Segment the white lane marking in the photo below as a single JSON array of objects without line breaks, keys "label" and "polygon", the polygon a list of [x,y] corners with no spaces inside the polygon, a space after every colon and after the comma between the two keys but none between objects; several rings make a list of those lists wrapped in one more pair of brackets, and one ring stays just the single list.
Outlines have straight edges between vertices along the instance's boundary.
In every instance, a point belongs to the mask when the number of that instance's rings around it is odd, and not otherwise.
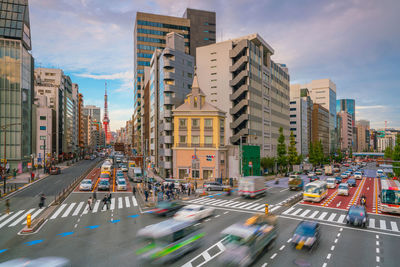
[{"label": "white lane marking", "polygon": [[380,262],[380,257],[378,256],[376,256],[376,262]]},{"label": "white lane marking", "polygon": [[[223,239],[217,243],[209,248],[199,255],[192,259],[181,267],[193,267],[192,262],[194,262],[201,257],[205,259],[205,261],[203,261],[199,264],[196,265],[196,267],[200,267],[207,263],[209,261],[221,254],[225,249],[225,247],[222,243]],[[215,248],[216,245],[218,247],[220,251],[212,256],[207,252],[214,248]]]},{"label": "white lane marking", "polygon": [[130,208],[130,203],[129,198],[127,195],[125,198],[126,207],[129,208]]},{"label": "white lane marking", "polygon": [[75,202],[73,203],[70,204],[70,205],[61,217],[67,217],[72,210],[76,204]]},{"label": "white lane marking", "polygon": [[382,230],[386,230],[387,229],[386,226],[386,221],[384,220],[380,220],[380,227]]},{"label": "white lane marking", "polygon": [[114,210],[115,208],[115,198],[112,198],[111,201],[110,210]]},{"label": "white lane marking", "polygon": [[378,248],[376,248],[376,253],[379,254],[380,253],[380,249]]},{"label": "white lane marking", "polygon": [[341,233],[338,233],[337,237],[340,237]]},{"label": "white lane marking", "polygon": [[340,228],[339,231],[343,231],[343,228]]},{"label": "white lane marking", "polygon": [[379,239],[379,235],[376,235],[376,238]]},{"label": "white lane marking", "polygon": [[14,226],[21,222],[22,220],[27,218],[27,215],[34,211],[36,209],[34,208],[31,209],[24,213],[24,215],[23,215],[19,218],[16,220],[11,224],[8,226],[10,227]]},{"label": "white lane marking", "polygon": [[[35,213],[32,214],[31,219],[32,220],[38,216],[41,212],[45,210],[45,208],[40,208],[42,209],[38,209]],[[24,220],[22,224],[24,225],[26,224],[26,220]]]},{"label": "white lane marking", "polygon": [[92,213],[94,213],[98,211],[100,204],[101,201],[99,200],[97,200],[94,206]]},{"label": "white lane marking", "polygon": [[2,223],[0,225],[0,229],[11,221],[19,215],[25,211],[23,210],[22,210],[18,211],[18,212],[14,214]]},{"label": "white lane marking", "polygon": [[1,221],[14,212],[10,212],[9,214],[4,214],[1,218],[0,216],[0,221]]},{"label": "white lane marking", "polygon": [[290,188],[285,188],[287,189],[284,189],[278,192],[280,192],[280,193],[288,190]]},{"label": "white lane marking", "polygon": [[287,241],[287,243],[290,243],[292,240],[292,238],[289,238]]},{"label": "white lane marking", "polygon": [[260,267],[266,267],[268,264],[269,263],[265,263]]},{"label": "white lane marking", "polygon": [[89,210],[89,206],[87,203],[81,215],[80,216],[87,214]]},{"label": "white lane marking", "polygon": [[77,228],[77,224],[76,225],[75,223],[74,228]]},{"label": "white lane marking", "polygon": [[337,237],[334,242],[336,244],[338,241]]},{"label": "white lane marking", "polygon": [[197,226],[201,224],[202,223],[197,223],[193,226]]},{"label": "white lane marking", "polygon": [[302,209],[300,208],[298,209],[290,215],[294,215],[292,216],[296,215],[302,211]]},{"label": "white lane marking", "polygon": [[60,208],[56,211],[50,219],[54,219],[57,218],[57,217],[67,205],[68,204],[62,204]]},{"label": "white lane marking", "polygon": [[380,242],[379,244],[379,241],[376,241],[376,246],[379,246]]},{"label": "white lane marking", "polygon": [[133,206],[138,206],[138,204],[136,199],[133,195],[132,198]]},{"label": "white lane marking", "polygon": [[330,259],[331,258],[331,254],[330,252],[327,256],[327,259]]},{"label": "white lane marking", "polygon": [[327,263],[325,263],[321,266],[324,267],[328,266],[327,265]]},{"label": "white lane marking", "polygon": [[217,218],[221,215],[216,215],[215,218]]},{"label": "white lane marking", "polygon": [[72,215],[72,216],[76,216],[80,213],[79,212],[83,206],[84,204],[84,202],[80,202]]},{"label": "white lane marking", "polygon": [[391,224],[392,231],[399,231],[398,228],[397,223],[393,221],[390,222]]},{"label": "white lane marking", "polygon": [[206,252],[203,253],[203,258],[204,258],[206,262],[210,260],[211,258],[210,254],[206,251]]},{"label": "white lane marking", "polygon": [[295,209],[292,207],[287,210],[282,213],[285,214],[286,214],[286,215],[292,211],[293,210]]},{"label": "white lane marking", "polygon": [[309,210],[305,210],[302,214],[298,215],[301,217],[304,217],[310,212],[312,211],[308,209]]},{"label": "white lane marking", "polygon": [[224,214],[230,213],[229,212],[229,211],[225,211]]},{"label": "white lane marking", "polygon": [[342,214],[342,216],[341,214],[337,222],[339,223],[343,223],[344,219],[345,219],[346,215]]},{"label": "white lane marking", "polygon": [[308,218],[312,219],[313,218],[320,212],[318,211],[314,211],[313,214],[311,214]]},{"label": "white lane marking", "polygon": [[328,213],[329,212],[323,212],[318,218],[318,220],[323,220],[324,218]]},{"label": "white lane marking", "polygon": [[336,217],[336,213],[332,213],[328,219],[326,220],[332,222],[335,217]]},{"label": "white lane marking", "polygon": [[118,199],[118,209],[122,209],[123,208],[123,204],[122,199],[120,196]]},{"label": "white lane marking", "polygon": [[204,221],[207,222],[211,220],[209,218]]},{"label": "white lane marking", "polygon": [[282,245],[279,250],[282,251],[285,247],[285,245]]},{"label": "white lane marking", "polygon": [[368,226],[372,228],[375,228],[375,219],[371,218],[369,220],[369,225]]},{"label": "white lane marking", "polygon": [[270,259],[274,259],[277,255],[277,253],[274,253],[270,258]]},{"label": "white lane marking", "polygon": [[335,248],[335,246],[332,246],[331,248],[332,252]]},{"label": "white lane marking", "polygon": [[335,206],[338,207],[341,205],[341,201],[339,201],[339,203]]},{"label": "white lane marking", "polygon": [[271,209],[270,208],[270,212],[272,212],[280,208],[282,206],[278,206],[274,207]]}]

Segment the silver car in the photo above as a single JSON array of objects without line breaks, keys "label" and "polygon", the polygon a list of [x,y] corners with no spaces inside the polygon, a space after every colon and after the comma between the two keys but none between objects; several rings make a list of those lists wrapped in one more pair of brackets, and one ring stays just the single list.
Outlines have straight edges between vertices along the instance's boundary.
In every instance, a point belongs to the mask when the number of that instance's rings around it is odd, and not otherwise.
[{"label": "silver car", "polygon": [[219,183],[215,182],[207,182],[205,183],[204,183],[203,187],[208,191],[222,191],[227,187]]}]

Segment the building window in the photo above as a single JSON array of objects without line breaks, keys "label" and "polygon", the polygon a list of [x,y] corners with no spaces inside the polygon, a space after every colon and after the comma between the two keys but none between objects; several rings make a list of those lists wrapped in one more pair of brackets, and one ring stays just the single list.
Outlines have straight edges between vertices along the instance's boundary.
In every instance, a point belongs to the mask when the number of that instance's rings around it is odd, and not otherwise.
[{"label": "building window", "polygon": [[224,135],[221,135],[220,138],[220,144],[223,145],[224,143]]},{"label": "building window", "polygon": [[216,79],[212,79],[211,82],[216,82],[218,80]]},{"label": "building window", "polygon": [[187,66],[191,67],[192,66],[192,62],[191,61],[187,61]]},{"label": "building window", "polygon": [[296,116],[296,114],[290,114],[290,117],[295,118]]},{"label": "building window", "polygon": [[205,136],[204,139],[205,144],[209,145],[212,144],[213,138],[212,136]]},{"label": "building window", "polygon": [[40,126],[40,130],[46,130],[46,126]]},{"label": "building window", "polygon": [[208,38],[204,38],[204,40],[208,41],[210,39]]},{"label": "building window", "polygon": [[40,120],[46,120],[46,116],[40,116]]},{"label": "building window", "polygon": [[187,120],[185,119],[179,119],[179,127],[182,128],[186,128],[187,126]]},{"label": "building window", "polygon": [[296,124],[296,121],[290,121],[290,124]]},{"label": "building window", "polygon": [[218,87],[216,86],[211,86],[211,88],[215,89],[216,88]]},{"label": "building window", "polygon": [[224,132],[224,119],[221,119],[220,122],[220,132]]},{"label": "building window", "polygon": [[212,52],[209,54],[214,55],[216,54],[216,52]]},{"label": "building window", "polygon": [[211,73],[211,75],[216,75],[218,73]]},{"label": "building window", "polygon": [[290,104],[296,104],[296,101],[290,101]]},{"label": "building window", "polygon": [[199,119],[192,119],[192,128],[199,128],[200,124],[199,126]]},{"label": "building window", "polygon": [[296,128],[290,128],[290,131],[296,131],[298,129]]},{"label": "building window", "polygon": [[192,78],[192,73],[189,73],[188,71],[187,76],[188,78]]},{"label": "building window", "polygon": [[212,119],[205,119],[205,127],[208,128],[212,128]]},{"label": "building window", "polygon": [[203,179],[208,179],[213,178],[213,170],[203,170]]},{"label": "building window", "polygon": [[199,144],[200,142],[199,136],[192,136],[192,141],[191,139],[192,143],[193,144]]},{"label": "building window", "polygon": [[179,136],[179,143],[186,143],[186,136],[181,136],[183,135]]},{"label": "building window", "polygon": [[194,97],[194,107],[197,108],[197,97]]},{"label": "building window", "polygon": [[296,111],[296,108],[290,108],[290,111]]}]

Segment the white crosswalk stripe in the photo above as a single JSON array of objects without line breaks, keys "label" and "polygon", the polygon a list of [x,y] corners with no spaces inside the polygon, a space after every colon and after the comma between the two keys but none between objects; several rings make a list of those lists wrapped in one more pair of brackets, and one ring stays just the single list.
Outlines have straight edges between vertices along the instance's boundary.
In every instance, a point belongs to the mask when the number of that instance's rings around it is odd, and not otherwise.
[{"label": "white crosswalk stripe", "polygon": [[386,226],[386,221],[384,220],[380,220],[380,228],[386,230],[387,229]]},{"label": "white crosswalk stripe", "polygon": [[93,208],[92,213],[94,213],[98,211],[100,204],[100,200],[97,200]]},{"label": "white crosswalk stripe", "polygon": [[308,218],[312,219],[313,218],[320,212],[318,211],[314,211],[313,214],[311,214]]},{"label": "white crosswalk stripe", "polygon": [[343,223],[344,219],[345,219],[346,215],[342,214],[342,216],[341,214],[337,222],[339,223]]},{"label": "white crosswalk stripe", "polygon": [[369,220],[369,225],[368,226],[372,228],[375,228],[375,219],[371,218]]},{"label": "white crosswalk stripe", "polygon": [[302,209],[300,208],[298,209],[294,212],[290,215],[296,215],[302,211]]},{"label": "white crosswalk stripe", "polygon": [[28,214],[29,214],[33,215],[31,213],[36,209],[34,208],[31,209],[24,213],[24,215],[23,215],[14,221],[13,222],[13,223],[8,226],[10,227],[14,226],[18,224],[23,220],[25,219],[26,220]]},{"label": "white crosswalk stripe", "polygon": [[302,214],[298,215],[301,217],[304,217],[310,212],[312,211],[308,209],[309,210],[305,210]]},{"label": "white crosswalk stripe", "polygon": [[336,213],[332,213],[328,219],[326,220],[332,222],[334,218],[335,218],[337,214]]},{"label": "white crosswalk stripe", "polygon": [[74,207],[76,203],[71,203],[71,204],[67,209],[62,216],[63,218],[66,217],[67,217]]},{"label": "white crosswalk stripe", "polygon": [[133,195],[132,198],[133,206],[138,206],[138,204],[136,199]]},{"label": "white crosswalk stripe", "polygon": [[399,231],[398,228],[397,223],[392,221],[389,223],[391,223],[391,227],[393,231]]},{"label": "white crosswalk stripe", "polygon": [[290,208],[284,212],[283,211],[283,215],[284,213],[285,215],[290,213],[291,211],[295,209],[295,208],[292,207]]},{"label": "white crosswalk stripe", "polygon": [[328,213],[329,212],[323,212],[318,218],[318,220],[323,220]]},{"label": "white crosswalk stripe", "polygon": [[50,218],[50,219],[54,219],[57,218],[57,217],[67,205],[68,204],[62,204],[57,210]]},{"label": "white crosswalk stripe", "polygon": [[111,201],[110,210],[114,210],[115,208],[115,198],[112,198]]},{"label": "white crosswalk stripe", "polygon": [[130,207],[130,203],[129,198],[127,195],[125,198],[126,207],[129,208]]},{"label": "white crosswalk stripe", "polygon": [[10,217],[0,224],[0,229],[6,225],[10,222],[15,218],[19,216],[20,214],[24,212],[24,210],[21,210],[13,214],[9,214],[11,215]]},{"label": "white crosswalk stripe", "polygon": [[[45,208],[40,208],[42,209],[39,209],[32,214],[31,217],[31,221],[37,217],[41,212],[45,210]],[[25,219],[22,224],[25,225],[27,225],[25,224],[27,223]]]},{"label": "white crosswalk stripe", "polygon": [[80,202],[72,215],[72,216],[76,216],[80,213],[79,212],[83,206],[84,204],[84,202]]},{"label": "white crosswalk stripe", "polygon": [[4,214],[4,215],[0,217],[0,222],[11,214],[14,212],[10,212],[9,214]]},{"label": "white crosswalk stripe", "polygon": [[122,199],[120,196],[118,199],[118,209],[119,209],[123,208],[123,204]]},{"label": "white crosswalk stripe", "polygon": [[[276,206],[271,209],[270,208],[270,212],[273,212],[281,207],[282,206],[277,205],[279,206]],[[265,210],[265,207],[264,208]]]}]

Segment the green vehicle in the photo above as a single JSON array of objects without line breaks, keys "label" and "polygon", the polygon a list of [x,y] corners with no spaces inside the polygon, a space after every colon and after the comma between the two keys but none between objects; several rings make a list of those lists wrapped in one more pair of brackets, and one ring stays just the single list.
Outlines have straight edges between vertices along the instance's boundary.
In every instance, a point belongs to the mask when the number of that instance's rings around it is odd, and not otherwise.
[{"label": "green vehicle", "polygon": [[140,266],[157,265],[167,264],[200,247],[202,244],[205,233],[202,232],[200,227],[197,222],[179,221],[173,219],[169,219],[156,224],[150,225],[138,231],[138,236],[143,247],[139,249],[135,252],[139,257]]},{"label": "green vehicle", "polygon": [[298,175],[290,175],[289,179],[288,184],[290,190],[303,190],[304,184],[304,182],[302,178]]}]

